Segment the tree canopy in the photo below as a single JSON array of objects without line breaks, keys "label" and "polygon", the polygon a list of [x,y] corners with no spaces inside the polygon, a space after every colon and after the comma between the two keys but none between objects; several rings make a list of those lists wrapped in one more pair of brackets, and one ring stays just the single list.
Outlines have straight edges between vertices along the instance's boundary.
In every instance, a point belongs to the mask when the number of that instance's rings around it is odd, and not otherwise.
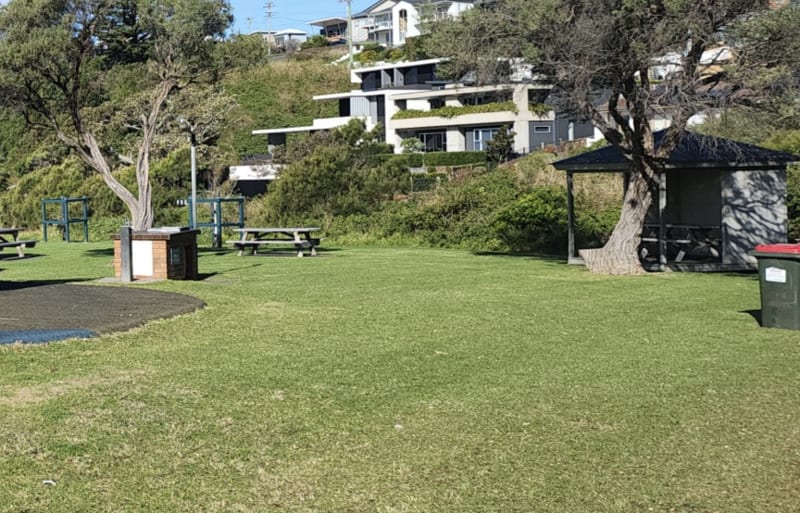
[{"label": "tree canopy", "polygon": [[[154,144],[170,123],[168,112],[170,97],[194,84],[216,80],[219,69],[216,44],[233,20],[227,0],[12,0],[0,10],[0,96],[5,106],[21,113],[30,127],[52,133],[85,163],[100,174],[106,183],[127,206],[134,229],[148,229],[153,221],[149,167]],[[132,192],[114,177],[113,169],[131,163],[136,166],[137,188]],[[125,155],[125,144],[132,141],[132,156]]]},{"label": "tree canopy", "polygon": [[[723,74],[710,71],[702,60],[704,52],[716,44],[725,43],[732,28],[767,7],[767,3],[757,0],[714,0],[699,2],[688,0],[547,0],[532,2],[521,0],[497,0],[484,7],[469,11],[459,20],[433,24],[428,44],[429,52],[449,59],[445,70],[457,77],[474,70],[478,81],[502,80],[522,58],[531,66],[535,75],[552,84],[554,101],[558,102],[560,110],[569,111],[592,121],[610,143],[618,147],[631,163],[631,179],[620,219],[605,248],[582,253],[590,270],[612,273],[642,273],[637,253],[642,227],[653,197],[664,160],[676,146],[690,117],[699,111],[722,106],[736,90]],[[670,119],[671,124],[661,145],[655,146],[650,122],[656,115]],[[670,63],[671,72],[656,79],[649,72],[658,63]]]}]

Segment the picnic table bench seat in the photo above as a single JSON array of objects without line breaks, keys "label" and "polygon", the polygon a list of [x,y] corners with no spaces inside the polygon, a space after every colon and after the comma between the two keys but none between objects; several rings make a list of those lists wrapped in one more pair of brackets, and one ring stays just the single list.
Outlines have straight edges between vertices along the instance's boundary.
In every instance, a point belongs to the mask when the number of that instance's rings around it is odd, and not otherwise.
[{"label": "picnic table bench seat", "polygon": [[37,242],[36,240],[14,240],[12,241],[0,241],[0,252],[4,248],[9,248],[13,247],[17,248],[18,255],[21,257],[24,257],[24,248],[34,248]]},{"label": "picnic table bench seat", "polygon": [[276,238],[274,239],[235,240],[227,240],[226,243],[231,244],[234,248],[239,250],[240,256],[246,248],[252,249],[254,255],[257,253],[257,248],[261,246],[274,245],[278,245],[290,247],[294,247],[297,251],[297,256],[303,257],[303,249],[312,248],[312,254],[316,254],[315,249],[321,239],[302,240],[280,239]]}]

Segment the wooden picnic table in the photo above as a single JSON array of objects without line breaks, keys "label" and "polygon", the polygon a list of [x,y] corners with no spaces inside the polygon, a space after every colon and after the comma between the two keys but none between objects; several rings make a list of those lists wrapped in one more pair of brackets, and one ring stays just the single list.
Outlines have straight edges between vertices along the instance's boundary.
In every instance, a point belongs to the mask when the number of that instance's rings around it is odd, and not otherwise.
[{"label": "wooden picnic table", "polygon": [[311,236],[312,232],[319,231],[319,227],[247,227],[233,230],[241,235],[239,239],[225,241],[240,251],[239,256],[243,256],[245,248],[251,248],[253,255],[257,254],[258,247],[273,245],[291,246],[296,249],[298,257],[303,257],[303,249],[309,249],[309,256],[316,256],[316,248],[321,240]]},{"label": "wooden picnic table", "polygon": [[20,258],[24,257],[24,249],[27,247],[31,248],[34,247],[37,241],[33,240],[19,240],[18,236],[20,229],[18,228],[10,228],[0,227],[0,252],[4,248],[11,247],[15,247]]}]

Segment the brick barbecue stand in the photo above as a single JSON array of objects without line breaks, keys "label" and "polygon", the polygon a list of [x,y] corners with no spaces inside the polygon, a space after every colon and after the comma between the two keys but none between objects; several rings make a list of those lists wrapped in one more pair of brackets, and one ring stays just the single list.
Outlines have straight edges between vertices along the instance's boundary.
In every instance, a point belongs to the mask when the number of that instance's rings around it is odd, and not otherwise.
[{"label": "brick barbecue stand", "polygon": [[[132,236],[133,258],[133,279],[153,279],[194,280],[198,279],[198,265],[197,236],[200,230],[192,230],[188,228],[158,228],[146,231],[133,232]],[[116,277],[121,277],[121,250],[120,235],[116,233],[111,236],[114,241],[114,255],[113,264]]]}]

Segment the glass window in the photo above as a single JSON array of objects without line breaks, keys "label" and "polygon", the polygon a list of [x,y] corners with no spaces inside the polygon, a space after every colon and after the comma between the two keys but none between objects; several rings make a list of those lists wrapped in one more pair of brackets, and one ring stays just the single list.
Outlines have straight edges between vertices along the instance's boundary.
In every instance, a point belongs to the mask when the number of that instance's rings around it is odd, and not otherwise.
[{"label": "glass window", "polygon": [[421,133],[418,136],[423,143],[424,147],[423,151],[427,152],[440,151],[447,151],[446,146],[446,134],[443,132],[427,132]]},{"label": "glass window", "polygon": [[549,125],[535,125],[534,128],[534,132],[537,133],[551,133],[551,126]]},{"label": "glass window", "polygon": [[473,149],[476,151],[485,151],[487,148],[487,143],[497,134],[498,130],[497,128],[487,128],[485,129],[475,129],[473,132]]}]

